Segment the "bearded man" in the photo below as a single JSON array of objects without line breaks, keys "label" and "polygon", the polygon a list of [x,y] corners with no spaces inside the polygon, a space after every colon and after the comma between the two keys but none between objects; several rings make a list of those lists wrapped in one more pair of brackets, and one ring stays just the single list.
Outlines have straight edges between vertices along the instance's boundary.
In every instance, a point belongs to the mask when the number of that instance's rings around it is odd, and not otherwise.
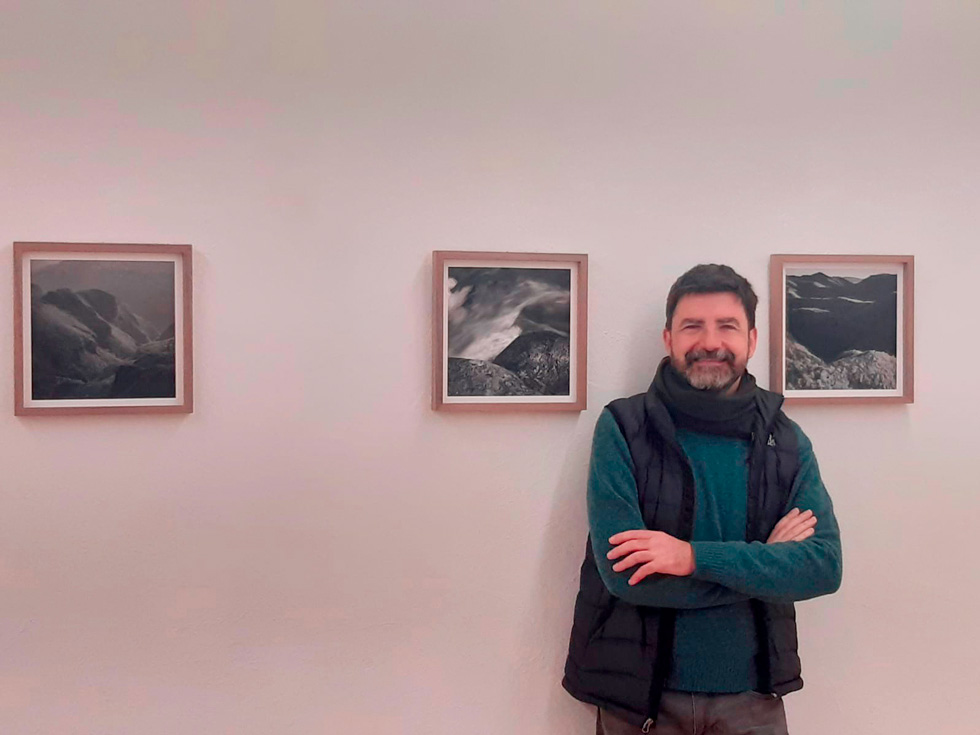
[{"label": "bearded man", "polygon": [[757,297],[748,281],[726,265],[698,265],[680,277],[668,292],[663,340],[667,352],[647,393],[614,401],[603,410],[595,428],[587,491],[590,535],[582,568],[563,686],[577,699],[597,705],[597,735],[708,733],[775,735],[788,732],[782,697],[803,687],[793,602],[835,592],[840,587],[842,562],[838,525],[808,437],[781,411],[782,396],[760,389],[746,367],[758,344],[755,320]]}]

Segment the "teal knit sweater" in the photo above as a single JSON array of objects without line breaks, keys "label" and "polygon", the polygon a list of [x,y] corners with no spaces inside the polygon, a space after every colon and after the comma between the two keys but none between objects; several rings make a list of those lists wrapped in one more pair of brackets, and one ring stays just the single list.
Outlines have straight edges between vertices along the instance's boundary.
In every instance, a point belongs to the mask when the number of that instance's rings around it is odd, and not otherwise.
[{"label": "teal knit sweater", "polygon": [[604,409],[595,428],[588,484],[588,507],[591,541],[601,577],[612,594],[632,604],[678,608],[673,666],[666,688],[682,691],[709,692],[738,692],[756,688],[755,656],[757,645],[749,599],[754,598],[776,602],[798,601],[833,592],[841,585],[841,551],[838,525],[808,437],[794,424],[799,439],[800,467],[786,509],[812,510],[818,519],[815,534],[805,541],[770,544],[745,542],[748,443],[737,439],[680,430],[676,435],[693,469],[696,493],[694,529],[692,539],[696,569],[690,577],[654,575],[631,587],[627,582],[635,568],[616,573],[606,555],[612,547],[607,540],[617,532],[646,528],[639,507],[631,457],[624,437],[611,413]]}]

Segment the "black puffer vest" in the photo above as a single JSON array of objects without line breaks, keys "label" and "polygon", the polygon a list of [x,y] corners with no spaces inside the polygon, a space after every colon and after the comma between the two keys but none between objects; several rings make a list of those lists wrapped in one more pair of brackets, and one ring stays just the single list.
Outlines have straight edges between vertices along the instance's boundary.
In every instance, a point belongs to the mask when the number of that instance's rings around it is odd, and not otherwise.
[{"label": "black puffer vest", "polygon": [[[647,731],[655,724],[661,696],[672,662],[675,609],[635,606],[611,595],[600,577],[589,538],[581,571],[563,687],[579,700],[595,704]],[[675,436],[675,428],[669,413],[652,388],[647,393],[613,401],[608,406],[629,446],[633,461],[639,504],[646,527],[689,541],[694,528],[695,496],[693,473]],[[792,425],[780,409],[783,397],[758,388],[755,399],[757,413],[749,460],[746,541],[765,541],[777,521],[785,514],[791,487],[799,468],[798,441]],[[751,600],[759,644],[757,656],[758,691],[783,695],[803,687],[798,653],[794,606]]]}]

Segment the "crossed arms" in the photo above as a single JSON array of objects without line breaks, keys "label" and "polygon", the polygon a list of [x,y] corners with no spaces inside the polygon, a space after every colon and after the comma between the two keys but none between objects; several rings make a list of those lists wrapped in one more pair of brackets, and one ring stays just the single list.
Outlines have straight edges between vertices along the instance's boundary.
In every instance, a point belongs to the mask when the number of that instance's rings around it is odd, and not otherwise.
[{"label": "crossed arms", "polygon": [[737,541],[697,541],[690,543],[661,532],[646,530],[638,503],[632,461],[624,438],[611,414],[604,410],[596,426],[589,476],[588,499],[591,542],[600,574],[610,593],[632,604],[683,609],[710,607],[756,598],[771,602],[791,602],[834,592],[840,585],[841,571],[839,531],[830,499],[821,480],[809,440],[800,432],[800,468],[789,497],[790,510],[772,531],[766,543]]}]

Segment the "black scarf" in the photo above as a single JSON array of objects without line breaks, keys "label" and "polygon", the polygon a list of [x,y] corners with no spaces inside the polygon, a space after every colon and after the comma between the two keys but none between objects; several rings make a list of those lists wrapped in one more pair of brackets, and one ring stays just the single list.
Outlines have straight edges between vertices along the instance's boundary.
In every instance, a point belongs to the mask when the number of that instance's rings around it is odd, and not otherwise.
[{"label": "black scarf", "polygon": [[699,432],[734,437],[749,440],[752,436],[758,415],[755,401],[757,386],[755,378],[747,372],[743,374],[738,388],[734,394],[726,395],[724,390],[698,389],[693,387],[684,376],[674,368],[669,357],[661,362],[651,388],[665,405],[677,427]]}]

